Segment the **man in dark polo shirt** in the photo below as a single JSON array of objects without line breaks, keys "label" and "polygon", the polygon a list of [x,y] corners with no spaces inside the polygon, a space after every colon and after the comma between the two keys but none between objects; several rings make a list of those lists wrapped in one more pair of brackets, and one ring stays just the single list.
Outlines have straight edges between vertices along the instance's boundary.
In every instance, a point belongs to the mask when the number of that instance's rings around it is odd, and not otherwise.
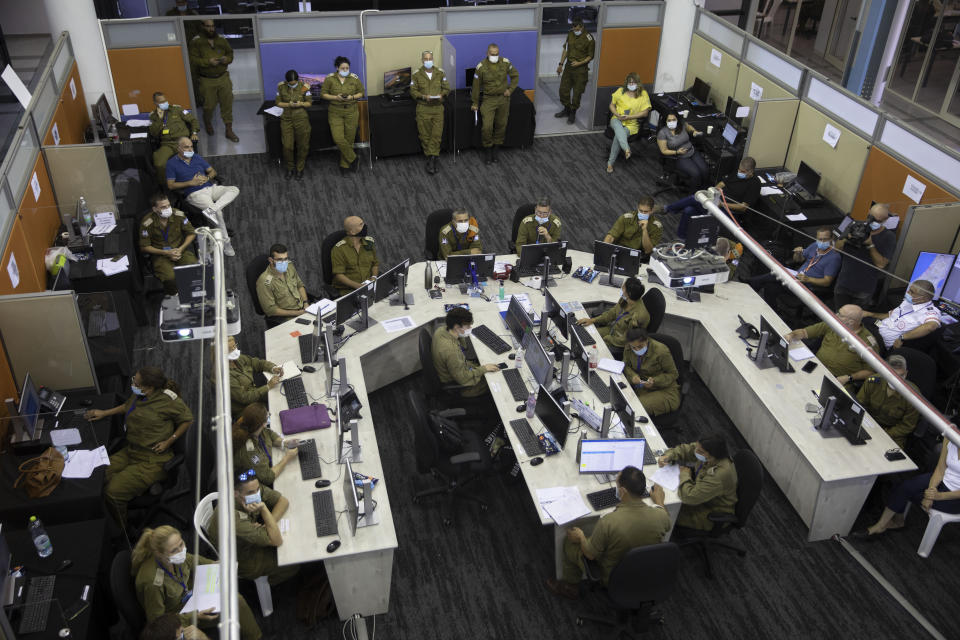
[{"label": "man in dark polo shirt", "polygon": [[[736,173],[726,177],[715,186],[723,192],[729,209],[736,216],[742,214],[755,205],[760,196],[761,182],[755,175],[756,161],[751,157],[747,156],[742,159]],[[681,240],[685,238],[689,219],[694,216],[707,214],[705,210],[696,200],[693,195],[668,205],[665,210],[671,212],[681,212],[681,219],[678,225],[677,234]]]}]

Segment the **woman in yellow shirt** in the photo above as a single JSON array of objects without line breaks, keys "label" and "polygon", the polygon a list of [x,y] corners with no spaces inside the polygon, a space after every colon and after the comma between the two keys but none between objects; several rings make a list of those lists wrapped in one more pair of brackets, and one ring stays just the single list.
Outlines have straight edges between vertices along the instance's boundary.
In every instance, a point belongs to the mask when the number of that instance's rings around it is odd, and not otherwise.
[{"label": "woman in yellow shirt", "polygon": [[638,133],[642,119],[646,118],[651,108],[651,104],[647,93],[641,85],[637,74],[633,72],[627,75],[623,87],[619,88],[613,93],[609,109],[612,115],[610,125],[614,132],[614,137],[612,141],[606,171],[612,173],[614,164],[621,149],[623,150],[626,159],[630,159],[631,153],[628,141],[629,136]]}]

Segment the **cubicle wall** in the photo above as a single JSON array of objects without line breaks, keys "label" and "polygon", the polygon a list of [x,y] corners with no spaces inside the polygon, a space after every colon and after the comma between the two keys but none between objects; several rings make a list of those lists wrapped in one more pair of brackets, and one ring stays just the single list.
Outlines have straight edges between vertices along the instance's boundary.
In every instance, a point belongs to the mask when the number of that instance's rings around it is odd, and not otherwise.
[{"label": "cubicle wall", "polygon": [[116,213],[116,208],[111,176],[103,145],[96,143],[88,144],[61,146],[44,146],[43,155],[50,170],[53,192],[58,203],[60,217],[57,221],[70,219],[75,213],[79,197],[84,197],[92,213],[108,211]]},{"label": "cubicle wall", "polygon": [[695,34],[692,38],[689,58],[684,85],[687,89],[693,85],[696,78],[700,78],[711,85],[710,92],[710,100],[722,109],[728,97],[734,94],[736,87],[740,63],[736,55],[732,54],[721,45],[712,42],[699,35]]},{"label": "cubicle wall", "polygon": [[359,39],[344,39],[342,40],[277,42],[265,43],[260,44],[261,69],[263,80],[263,96],[265,100],[271,100],[275,98],[278,83],[282,81],[287,70],[295,68],[300,74],[325,75],[336,74],[334,63],[337,56],[347,57],[351,62],[351,71],[357,74],[366,87],[367,77],[362,63],[363,59],[361,43]]},{"label": "cubicle wall", "polygon": [[[148,112],[154,109],[152,95],[155,91],[163,91],[170,102],[190,109],[192,103],[187,71],[189,67],[182,23],[175,18],[156,18],[143,20],[132,20],[102,21],[101,25],[118,105],[137,104],[140,112]],[[119,111],[113,115],[119,117]]]},{"label": "cubicle wall", "polygon": [[43,141],[43,145],[78,144],[83,142],[85,138],[85,133],[90,122],[87,106],[84,101],[83,89],[76,63],[72,62],[52,118]]},{"label": "cubicle wall", "polygon": [[800,102],[798,98],[784,98],[780,99],[763,99],[754,102],[752,109],[752,119],[745,148],[744,155],[753,157],[759,167],[773,167],[784,166],[794,127]]}]

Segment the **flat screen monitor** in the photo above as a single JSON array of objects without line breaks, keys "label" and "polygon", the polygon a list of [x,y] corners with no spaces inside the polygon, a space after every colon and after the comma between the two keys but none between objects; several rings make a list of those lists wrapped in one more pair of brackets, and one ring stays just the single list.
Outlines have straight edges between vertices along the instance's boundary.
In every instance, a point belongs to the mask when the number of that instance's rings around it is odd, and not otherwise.
[{"label": "flat screen monitor", "polygon": [[724,112],[727,118],[734,121],[738,127],[742,122],[742,118],[739,118],[735,115],[742,105],[732,97],[728,97]]},{"label": "flat screen monitor", "polygon": [[738,134],[738,130],[731,122],[727,122],[722,133],[722,136],[726,142],[730,145],[735,145]]},{"label": "flat screen monitor", "polygon": [[384,93],[392,95],[401,94],[408,92],[411,84],[412,70],[411,66],[385,72],[383,76],[383,81]]},{"label": "flat screen monitor", "polygon": [[[956,256],[952,255],[921,251],[915,263],[910,279],[911,283],[919,279],[927,280],[934,285],[935,292],[934,299],[939,299],[946,288],[951,276],[953,276],[953,289],[951,293],[956,294],[956,288],[960,283],[958,276],[953,275]],[[954,300],[948,296],[944,294],[947,299]]]},{"label": "flat screen monitor", "polygon": [[811,196],[817,195],[821,175],[804,162],[801,161],[798,169],[796,181]]},{"label": "flat screen monitor", "polygon": [[205,301],[210,302],[214,301],[215,296],[214,279],[214,268],[203,263],[175,266],[174,273],[179,299],[181,305],[196,305]]},{"label": "flat screen monitor", "polygon": [[623,424],[624,432],[627,438],[633,438],[635,434],[635,416],[633,408],[629,404],[627,399],[615,381],[611,377],[610,386],[611,408],[615,411]]},{"label": "flat screen monitor", "polygon": [[719,231],[719,221],[711,215],[702,215],[698,216],[694,216],[689,219],[685,241],[685,245],[687,249],[693,249],[697,248],[702,249],[713,247],[716,245]]},{"label": "flat screen monitor", "polygon": [[626,439],[585,439],[580,442],[581,450],[579,471],[583,474],[596,473],[619,473],[625,466],[633,466],[638,469],[642,469],[646,440],[642,438],[630,438]]},{"label": "flat screen monitor", "polygon": [[549,257],[551,264],[551,270],[558,270],[563,264],[566,256],[567,244],[566,240],[557,242],[521,245],[519,265],[521,270],[525,270],[534,269],[543,266],[545,259]]},{"label": "flat screen monitor", "polygon": [[585,347],[576,331],[571,330],[569,334],[571,354],[571,358],[577,365],[584,383],[587,383],[590,369],[589,366],[589,355]]},{"label": "flat screen monitor", "polygon": [[554,369],[553,365],[554,361],[552,354],[547,352],[536,336],[534,332],[530,331],[524,338],[522,343],[524,350],[524,360],[534,378],[536,384],[549,387],[553,379]]},{"label": "flat screen monitor", "polygon": [[30,439],[35,439],[36,427],[40,410],[40,401],[38,392],[32,380],[31,374],[28,372],[25,376],[21,390],[20,399],[18,410],[23,425]]},{"label": "flat screen monitor", "polygon": [[346,324],[348,320],[362,309],[362,297],[366,296],[368,301],[368,305],[373,303],[374,287],[375,283],[371,282],[363,285],[351,292],[341,297],[336,300],[336,324],[339,326]]},{"label": "flat screen monitor", "polygon": [[343,487],[348,522],[351,528],[351,534],[355,536],[357,527],[358,517],[360,510],[360,503],[351,463],[348,460],[343,463],[345,468],[342,471],[344,476]]},{"label": "flat screen monitor", "polygon": [[518,344],[522,344],[524,339],[525,335],[533,333],[533,329],[534,323],[524,309],[522,304],[516,296],[511,296],[505,318],[505,322],[513,337]]},{"label": "flat screen monitor", "polygon": [[709,96],[711,85],[707,83],[700,78],[696,76],[694,84],[690,90],[691,95],[700,103],[707,104],[709,100]]},{"label": "flat screen monitor", "polygon": [[864,409],[840,387],[824,375],[818,401],[825,411],[830,411],[830,399],[834,400],[832,415],[825,413],[823,417],[824,421],[820,428],[832,428],[842,434],[852,443],[861,443],[870,438],[861,428]]},{"label": "flat screen monitor", "polygon": [[[323,348],[325,356],[325,363],[328,367],[329,375],[334,375],[332,370],[336,363],[336,354],[335,339],[332,331],[322,331],[320,335],[322,340]],[[317,324],[319,325],[321,321],[317,320]]]},{"label": "flat screen monitor", "polygon": [[788,343],[773,327],[762,315],[760,321],[760,333],[767,332],[768,337],[765,349],[766,355],[782,369],[789,365],[789,360]]},{"label": "flat screen monitor", "polygon": [[567,319],[567,315],[559,303],[551,292],[549,288],[545,290],[545,299],[544,310],[541,316],[541,323],[545,322],[547,318],[558,328],[564,339],[568,339]]},{"label": "flat screen monitor", "polygon": [[374,284],[375,285],[374,302],[378,302],[390,296],[393,292],[397,291],[398,285],[398,274],[403,273],[406,278],[410,260],[406,259],[377,277]]},{"label": "flat screen monitor", "polygon": [[608,272],[611,259],[615,257],[614,269],[616,274],[631,276],[635,276],[639,271],[641,259],[641,251],[601,241],[594,241],[593,266],[594,270],[604,273]]},{"label": "flat screen monitor", "polygon": [[493,276],[495,261],[495,253],[485,254],[455,255],[449,255],[446,262],[445,283],[450,284],[470,283],[472,279],[472,271],[476,271],[479,281],[483,281]]},{"label": "flat screen monitor", "polygon": [[540,385],[535,406],[535,414],[550,432],[560,447],[564,448],[568,432],[570,420],[559,403],[543,385]]},{"label": "flat screen monitor", "polygon": [[98,121],[102,131],[106,134],[110,124],[116,121],[113,115],[105,94],[101,94],[94,106],[94,114]]}]

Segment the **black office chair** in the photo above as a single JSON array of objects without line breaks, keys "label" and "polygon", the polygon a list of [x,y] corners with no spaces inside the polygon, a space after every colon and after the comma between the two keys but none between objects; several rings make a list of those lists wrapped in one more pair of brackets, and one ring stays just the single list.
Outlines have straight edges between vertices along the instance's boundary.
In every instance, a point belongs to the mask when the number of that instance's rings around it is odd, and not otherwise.
[{"label": "black office chair", "polygon": [[334,287],[333,282],[331,255],[331,251],[334,245],[346,236],[346,232],[341,229],[327,235],[323,240],[321,244],[321,256],[325,293],[328,298],[332,300],[340,297],[338,290]]},{"label": "black office chair", "polygon": [[659,161],[661,169],[661,174],[655,181],[656,185],[661,188],[653,193],[653,198],[666,193],[674,193],[679,196],[683,196],[685,192],[685,187],[680,173],[676,167],[677,162],[675,157],[669,157],[659,153]]},{"label": "black office chair", "polygon": [[[634,631],[642,633],[649,630],[651,622],[662,623],[662,618],[653,614],[654,604],[665,601],[677,587],[680,556],[678,545],[671,542],[632,548],[625,554],[611,572],[606,588],[600,592],[603,606],[614,609],[615,618],[591,613],[579,613],[575,623],[581,627],[586,620],[613,627],[614,634],[604,636],[605,638],[634,637]],[[588,578],[595,584],[599,582],[599,576],[591,575],[588,569]]]},{"label": "black office chair", "polygon": [[931,400],[936,390],[937,376],[937,369],[935,360],[924,352],[908,347],[899,347],[888,352],[887,357],[894,355],[899,355],[905,358],[907,365],[907,379],[917,385],[920,392],[926,399]]},{"label": "black office chair", "polygon": [[256,284],[259,277],[269,266],[269,256],[265,254],[261,254],[256,256],[245,265],[245,278],[249,293],[255,310],[258,315],[264,316],[264,312],[260,304],[256,289]]},{"label": "black office chair", "polygon": [[[161,514],[183,529],[188,529],[191,524],[173,509],[173,502],[191,493],[193,473],[191,471],[195,466],[196,453],[195,440],[191,437],[192,431],[188,431],[183,438],[176,439],[172,447],[174,454],[172,458],[164,464],[163,468],[167,475],[164,480],[153,483],[145,493],[127,502],[128,515],[127,520],[128,529],[133,532],[132,540],[138,539],[144,528],[148,527],[157,516]],[[192,428],[198,428],[195,423]]]},{"label": "black office chair", "polygon": [[431,409],[462,407],[465,401],[458,393],[466,387],[454,384],[445,384],[440,381],[433,362],[432,351],[432,341],[433,337],[430,329],[425,327],[420,330],[419,337],[419,354],[424,380],[424,391]]},{"label": "black office chair", "polygon": [[519,206],[514,215],[511,227],[511,231],[510,242],[506,254],[515,254],[516,250],[516,241],[520,224],[523,218],[533,215],[536,206],[533,202]]},{"label": "black office chair", "polygon": [[452,522],[457,500],[466,500],[479,504],[482,511],[487,511],[487,503],[475,495],[467,492],[463,489],[489,473],[492,467],[489,449],[477,434],[467,429],[460,429],[453,418],[466,415],[464,408],[425,412],[420,394],[412,389],[408,394],[408,405],[414,413],[416,463],[418,473],[431,475],[443,484],[417,492],[413,499],[414,504],[419,504],[423,498],[436,495],[444,495],[447,499],[447,512],[443,517],[443,524],[449,526]]},{"label": "black office chair", "polygon": [[666,334],[650,333],[648,337],[667,346],[670,351],[678,372],[678,384],[680,388],[680,404],[676,410],[655,416],[654,421],[659,431],[663,432],[675,430],[677,442],[683,433],[682,426],[677,426],[682,414],[684,401],[690,387],[688,367],[684,357],[682,347],[679,341],[672,336]]},{"label": "black office chair", "polygon": [[764,474],[762,465],[756,455],[751,450],[739,450],[732,458],[738,475],[737,502],[734,513],[712,513],[707,516],[715,525],[710,531],[696,532],[689,530],[684,531],[690,536],[678,542],[682,546],[695,546],[703,558],[706,576],[711,579],[713,575],[709,553],[710,547],[721,547],[735,551],[741,557],[745,557],[746,549],[729,538],[732,531],[744,527],[751,512],[761,493]]},{"label": "black office chair", "polygon": [[656,288],[650,288],[644,294],[641,299],[650,317],[647,327],[648,334],[657,332],[662,322],[665,312],[666,303],[662,292]]},{"label": "black office chair", "polygon": [[424,248],[424,253],[427,260],[437,260],[439,256],[439,233],[441,228],[452,220],[453,209],[440,209],[432,212],[427,216],[425,225]]},{"label": "black office chair", "polygon": [[135,584],[131,572],[131,550],[121,550],[114,558],[110,566],[109,583],[113,603],[119,615],[120,620],[110,631],[110,637],[125,640],[137,640],[146,623],[145,616],[136,596]]},{"label": "black office chair", "polygon": [[873,336],[877,344],[877,353],[881,358],[885,358],[887,353],[887,349],[877,326],[877,320],[874,318],[864,318],[862,321],[862,325],[868,329]]}]

